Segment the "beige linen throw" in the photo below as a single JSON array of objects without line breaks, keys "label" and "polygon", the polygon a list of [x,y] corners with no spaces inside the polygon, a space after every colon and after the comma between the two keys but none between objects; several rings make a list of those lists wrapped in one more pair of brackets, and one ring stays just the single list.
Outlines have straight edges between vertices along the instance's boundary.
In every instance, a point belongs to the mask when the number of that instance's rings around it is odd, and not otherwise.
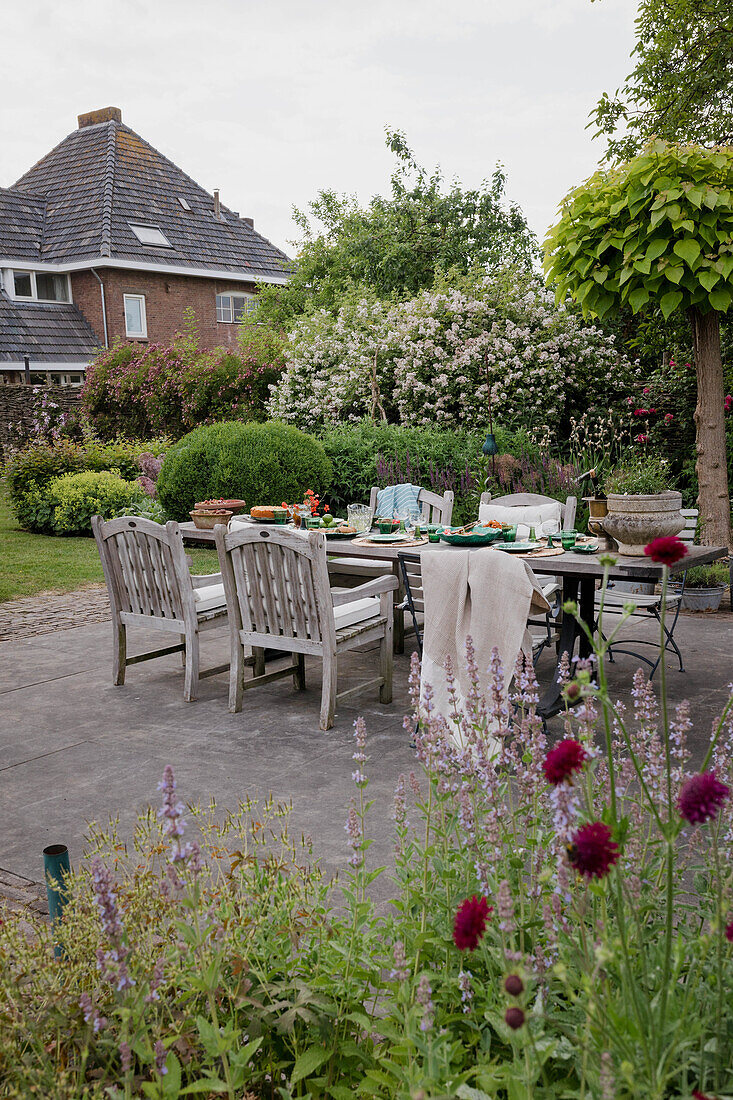
[{"label": "beige linen throw", "polygon": [[526,622],[531,614],[543,614],[549,610],[549,605],[528,563],[497,551],[465,549],[448,552],[425,550],[421,556],[425,604],[425,614],[421,690],[429,683],[433,688],[435,710],[447,719],[453,709],[449,701],[444,661],[449,656],[456,672],[459,703],[469,694],[465,655],[466,638],[471,635],[484,694],[488,689],[488,672],[493,646],[497,647],[505,672],[505,682],[508,688],[518,656],[523,647],[531,660],[532,647]]}]

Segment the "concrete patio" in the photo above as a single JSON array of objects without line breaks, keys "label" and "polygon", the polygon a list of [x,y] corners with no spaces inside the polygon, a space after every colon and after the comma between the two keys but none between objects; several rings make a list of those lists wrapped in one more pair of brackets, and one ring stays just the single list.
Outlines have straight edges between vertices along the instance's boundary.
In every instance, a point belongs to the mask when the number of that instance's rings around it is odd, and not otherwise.
[{"label": "concrete patio", "polygon": [[[166,763],[174,765],[182,800],[234,807],[241,798],[269,795],[293,803],[292,831],[309,833],[327,870],[342,866],[347,853],[344,824],[352,787],[353,720],[362,713],[368,722],[370,796],[377,800],[371,816],[371,834],[375,839],[369,862],[389,862],[392,845],[392,797],[398,775],[416,766],[401,720],[407,708],[408,655],[396,658],[394,703],[383,708],[371,690],[359,698],[358,705],[339,709],[334,728],[327,733],[318,731],[319,662],[308,665],[308,692],[297,695],[287,679],[246,694],[242,714],[228,714],[226,675],[202,681],[197,703],[183,703],[181,670],[175,656],[129,668],[124,688],[111,686],[110,623],[94,623],[78,628],[0,643],[0,868],[32,880],[42,879],[42,848],[51,843],[67,843],[74,861],[82,855],[86,823],[119,815],[121,835],[127,837],[137,812],[158,801],[156,785]],[[689,697],[693,708],[695,758],[699,760],[714,717],[722,710],[733,673],[733,614],[682,615],[676,633],[685,655],[687,673],[669,672],[671,703]],[[345,659],[340,686],[349,686],[372,675],[377,654],[357,652]],[[614,693],[630,704],[629,689],[637,661],[625,655],[608,668]],[[227,633],[204,638],[203,667],[226,659]],[[132,634],[131,653],[140,652],[159,639]],[[552,663],[547,657],[540,666],[540,676],[550,676]],[[559,735],[562,723],[554,718],[549,733]]]}]

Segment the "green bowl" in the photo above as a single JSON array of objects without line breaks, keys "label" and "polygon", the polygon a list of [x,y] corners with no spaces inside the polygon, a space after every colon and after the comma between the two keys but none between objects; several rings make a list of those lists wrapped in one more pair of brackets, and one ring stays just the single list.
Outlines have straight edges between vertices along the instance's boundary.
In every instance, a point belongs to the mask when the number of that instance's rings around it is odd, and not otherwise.
[{"label": "green bowl", "polygon": [[465,546],[482,546],[489,545],[501,539],[502,535],[501,529],[495,528],[480,528],[464,534],[454,533],[449,530],[443,530],[440,535],[442,540],[452,545]]}]

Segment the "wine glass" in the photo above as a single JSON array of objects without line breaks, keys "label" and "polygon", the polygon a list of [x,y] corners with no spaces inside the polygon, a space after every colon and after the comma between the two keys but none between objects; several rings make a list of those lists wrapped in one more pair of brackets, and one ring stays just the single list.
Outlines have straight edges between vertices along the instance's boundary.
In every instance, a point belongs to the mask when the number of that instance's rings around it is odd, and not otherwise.
[{"label": "wine glass", "polygon": [[540,532],[542,536],[547,537],[551,536],[554,537],[560,535],[560,522],[556,519],[547,519],[541,526]]}]

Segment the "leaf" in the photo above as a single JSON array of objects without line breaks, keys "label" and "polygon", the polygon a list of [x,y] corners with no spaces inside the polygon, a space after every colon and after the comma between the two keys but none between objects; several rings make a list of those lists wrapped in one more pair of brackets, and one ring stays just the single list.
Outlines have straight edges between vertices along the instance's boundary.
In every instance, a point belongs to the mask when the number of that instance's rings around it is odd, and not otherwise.
[{"label": "leaf", "polygon": [[218,1078],[205,1078],[197,1081],[187,1086],[180,1091],[179,1095],[183,1096],[196,1093],[214,1092],[221,1093],[226,1092],[228,1087],[225,1081]]},{"label": "leaf", "polygon": [[329,1051],[321,1047],[315,1046],[311,1046],[297,1057],[290,1080],[291,1086],[296,1084],[313,1073],[329,1059],[330,1055]]},{"label": "leaf", "polygon": [[649,245],[646,252],[646,259],[651,262],[657,259],[667,251],[669,246],[669,240],[662,238],[655,238]]},{"label": "leaf", "polygon": [[697,278],[701,285],[708,291],[712,291],[717,282],[720,280],[720,274],[712,270],[703,270],[697,272]]},{"label": "leaf", "polygon": [[167,1055],[166,1062],[167,1074],[163,1076],[161,1083],[162,1087],[162,1092],[165,1100],[176,1100],[180,1093],[181,1079],[181,1066],[179,1061],[174,1052],[169,1051]]},{"label": "leaf", "polygon": [[683,294],[679,291],[669,291],[660,298],[660,308],[666,321],[669,316],[679,305],[683,299]]},{"label": "leaf", "polygon": [[699,258],[701,251],[700,245],[694,240],[690,238],[686,238],[676,242],[673,247],[674,253],[685,261],[690,267]]},{"label": "leaf", "polygon": [[634,313],[636,313],[649,301],[649,291],[644,287],[638,287],[629,294],[628,301]]},{"label": "leaf", "polygon": [[733,299],[731,291],[725,288],[720,288],[712,291],[709,295],[709,301],[714,310],[722,313],[727,312]]},{"label": "leaf", "polygon": [[456,1091],[456,1096],[462,1100],[494,1100],[491,1096],[482,1090],[471,1087],[466,1084],[462,1084]]},{"label": "leaf", "polygon": [[669,265],[664,270],[664,274],[667,279],[675,284],[679,284],[685,273],[682,266]]}]

